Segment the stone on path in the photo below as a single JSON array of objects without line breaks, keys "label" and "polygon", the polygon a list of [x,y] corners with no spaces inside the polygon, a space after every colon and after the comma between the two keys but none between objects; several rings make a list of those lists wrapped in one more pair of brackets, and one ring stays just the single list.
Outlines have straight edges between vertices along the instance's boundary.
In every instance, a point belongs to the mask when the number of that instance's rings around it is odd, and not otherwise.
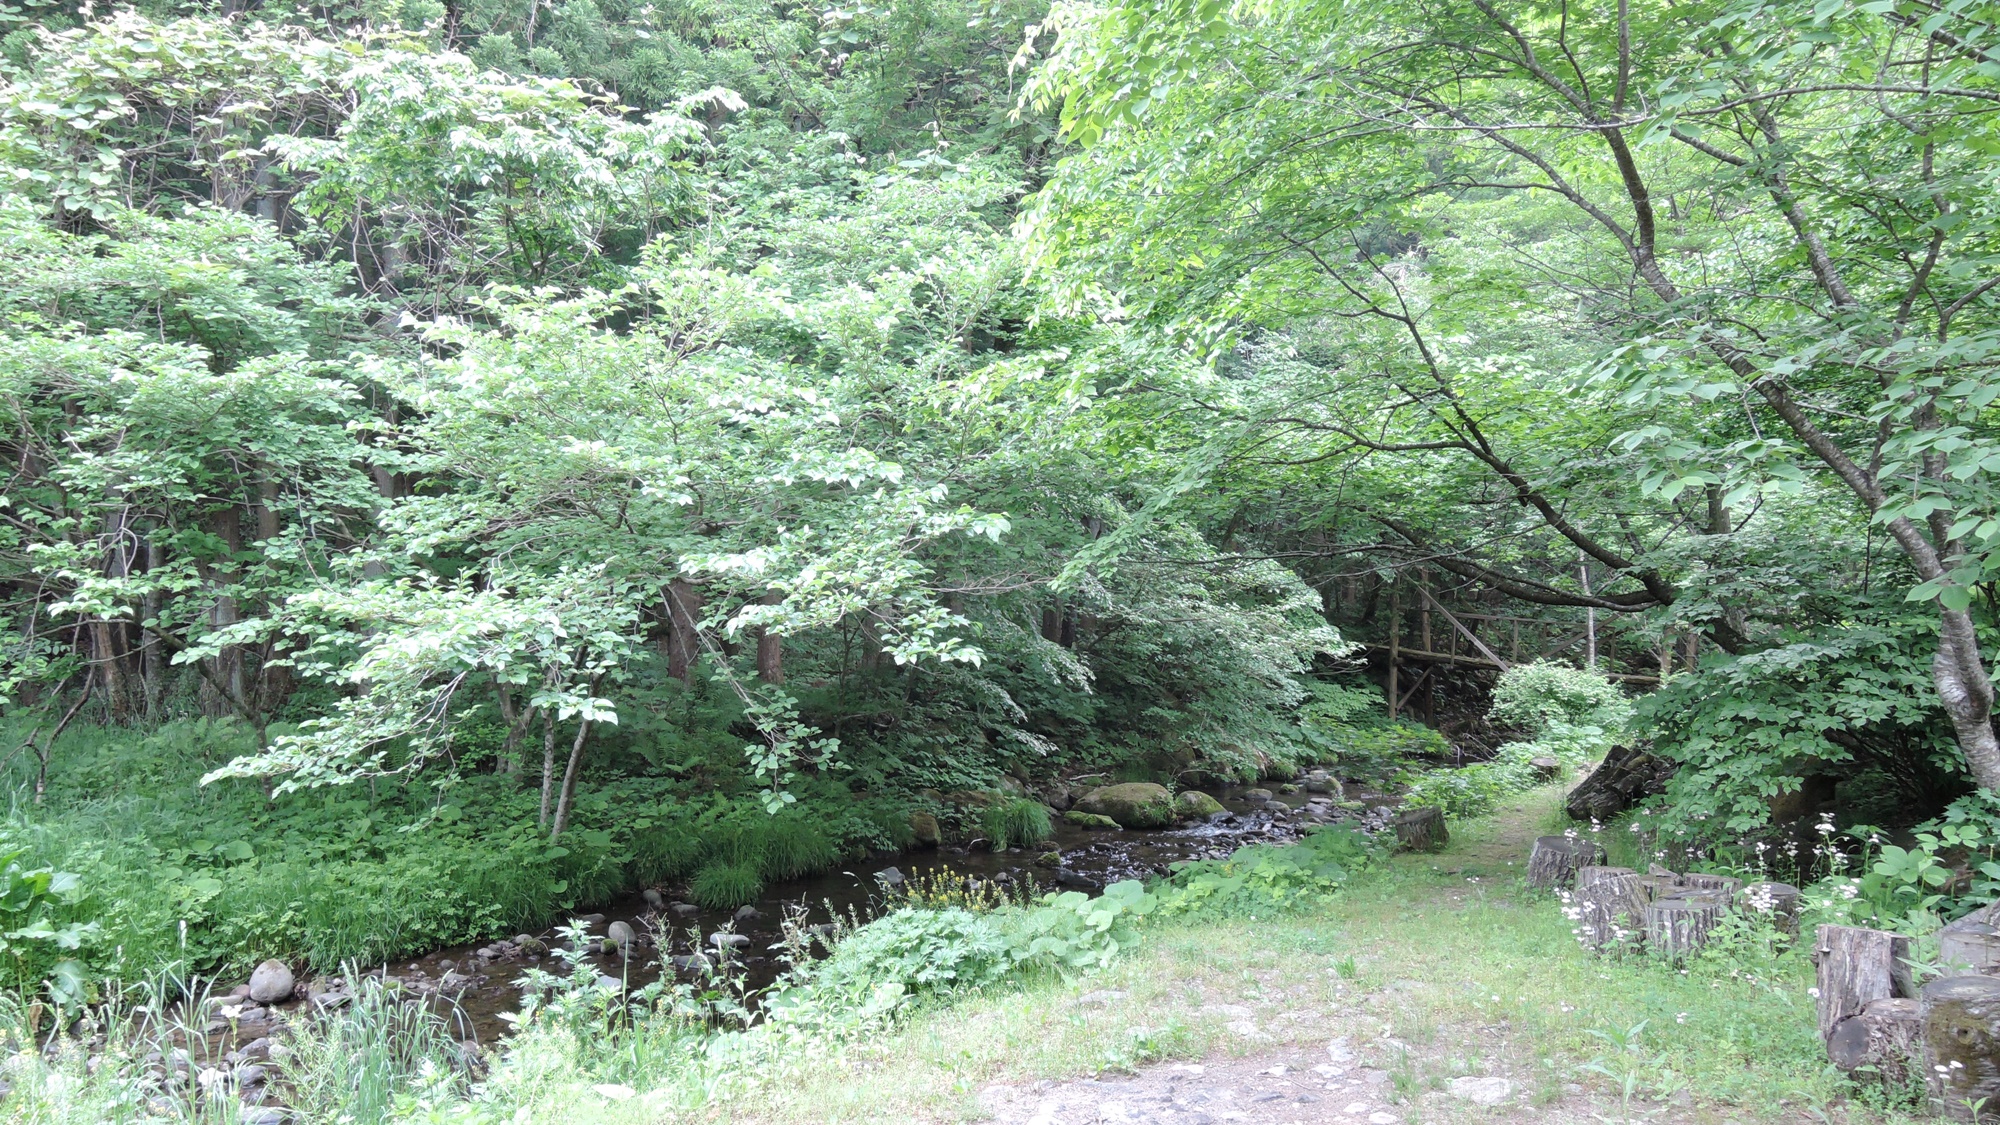
[{"label": "stone on path", "polygon": [[1483,1106],[1496,1106],[1505,1102],[1512,1095],[1512,1083],[1505,1078],[1468,1076],[1452,1079],[1449,1089],[1451,1096]]}]

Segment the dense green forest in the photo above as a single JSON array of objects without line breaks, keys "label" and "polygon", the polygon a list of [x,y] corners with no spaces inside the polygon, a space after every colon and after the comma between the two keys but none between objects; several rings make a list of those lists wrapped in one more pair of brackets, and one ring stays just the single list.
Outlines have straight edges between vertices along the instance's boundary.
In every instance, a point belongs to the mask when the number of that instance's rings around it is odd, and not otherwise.
[{"label": "dense green forest", "polygon": [[[576,960],[578,985],[538,1010],[578,1074],[648,1089],[650,1067],[753,1069],[892,1025],[913,998],[1072,974],[1129,952],[1156,919],[1269,917],[1383,866],[1399,809],[1440,808],[1453,822],[1637,748],[1659,768],[1615,811],[1629,849],[1793,881],[1826,917],[1923,938],[2000,890],[2000,739],[1989,653],[2000,645],[2000,6],[1928,0],[1464,3],[896,0],[839,8],[758,0],[0,5],[0,975],[11,1042],[116,1041],[122,1004],[157,1012],[273,959],[326,978],[436,951],[540,932],[638,891],[722,918],[770,889],[939,844],[1025,862],[1059,830],[1156,827],[1307,798],[1294,819],[1335,822],[1096,896],[912,890],[751,1002],[741,983],[671,984],[648,997],[665,1014],[622,1061],[584,1063],[590,1027],[650,1027]],[[415,1045],[371,1071],[382,1087],[285,1103],[303,1120],[524,1121],[556,1085],[482,1100],[392,997],[354,994],[377,1026],[340,1033]],[[237,1103],[108,1090],[117,1119],[238,1120]],[[62,1071],[10,1073],[19,1120],[59,1120],[87,1102],[21,1102]],[[1157,785],[1174,810],[1112,808],[1111,783]]]}]

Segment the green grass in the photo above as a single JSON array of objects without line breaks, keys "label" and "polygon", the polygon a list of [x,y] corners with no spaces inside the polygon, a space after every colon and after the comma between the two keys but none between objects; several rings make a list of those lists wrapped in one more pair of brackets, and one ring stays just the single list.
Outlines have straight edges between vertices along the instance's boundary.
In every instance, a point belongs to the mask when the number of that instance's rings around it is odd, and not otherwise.
[{"label": "green grass", "polygon": [[713,910],[731,909],[752,902],[762,893],[765,883],[759,869],[754,863],[718,859],[712,860],[698,871],[690,886],[690,894],[696,905]]},{"label": "green grass", "polygon": [[1052,835],[1052,823],[1047,808],[1038,801],[1027,798],[1013,798],[984,809],[980,817],[981,830],[996,851],[1014,847],[1026,847],[1046,840]]},{"label": "green grass", "polygon": [[[642,885],[685,879],[716,857],[748,867],[760,882],[825,871],[845,855],[889,842],[906,811],[887,802],[859,803],[837,785],[802,791],[801,803],[773,817],[753,798],[701,793],[670,777],[585,777],[572,830],[554,843],[536,826],[537,795],[528,778],[475,773],[438,788],[431,781],[390,779],[268,798],[257,782],[198,783],[202,773],[252,748],[248,733],[226,722],[173,723],[156,732],[76,726],[57,746],[49,791],[41,807],[18,796],[0,830],[0,847],[26,848],[26,863],[79,874],[86,897],[64,907],[60,920],[98,923],[80,953],[93,980],[134,982],[164,967],[235,974],[268,957],[332,971],[348,960],[379,962],[537,928],[566,909],[604,901]],[[34,991],[40,980],[12,979],[14,960],[0,961],[0,989]],[[19,786],[27,777],[18,758],[0,786]],[[745,894],[740,873],[727,898]]]},{"label": "green grass", "polygon": [[[1825,1066],[1815,1032],[1804,951],[1695,961],[1684,973],[1647,959],[1601,959],[1578,948],[1555,900],[1521,885],[1526,850],[1554,799],[1547,789],[1509,803],[1496,818],[1455,825],[1452,846],[1440,855],[1401,857],[1308,913],[1148,925],[1140,947],[1103,970],[1070,979],[1049,975],[923,1002],[891,1025],[776,1027],[720,1038],[682,1024],[642,1034],[598,1034],[558,1020],[520,1037],[475,1104],[446,1089],[418,1097],[407,1120],[483,1124],[520,1120],[577,1125],[726,1119],[741,1122],[962,1121],[980,1116],[976,1094],[985,1085],[1071,1079],[1174,1060],[1222,1060],[1320,1048],[1330,1037],[1345,1036],[1365,1063],[1387,1070],[1407,1121],[1449,1122],[1493,1119],[1437,1093],[1457,1074],[1506,1074],[1556,1121],[1624,1120],[1620,1091],[1629,1076],[1637,1094],[1631,1118],[1712,1125],[1768,1121],[1901,1122],[1915,1119],[1871,1104]],[[17,1122],[89,1119],[88,1090],[110,1097],[107,1077],[86,1078],[77,1059],[44,1064],[23,1056],[15,1087],[67,1093],[0,1105]],[[1249,1007],[1260,1037],[1247,1039],[1228,1028],[1240,1012],[1217,1013],[1217,1003]],[[1125,992],[1115,1004],[1080,1004],[1081,993]],[[404,1054],[374,1069],[393,1075]]]}]

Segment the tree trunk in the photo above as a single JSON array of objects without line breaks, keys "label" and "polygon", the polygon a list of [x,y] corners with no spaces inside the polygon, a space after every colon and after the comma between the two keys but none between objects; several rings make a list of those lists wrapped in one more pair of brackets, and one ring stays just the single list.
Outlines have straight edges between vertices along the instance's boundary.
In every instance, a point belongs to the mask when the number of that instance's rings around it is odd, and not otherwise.
[{"label": "tree trunk", "polygon": [[700,623],[704,602],[698,587],[684,578],[676,578],[669,584],[667,598],[670,627],[668,658],[668,674],[686,684],[692,684],[694,670],[700,654]]},{"label": "tree trunk", "polygon": [[545,709],[544,751],[540,797],[540,810],[538,818],[538,827],[547,828],[549,823],[551,800],[554,786],[556,723],[554,708]]},{"label": "tree trunk", "polygon": [[494,686],[498,707],[506,727],[506,732],[497,771],[511,776],[519,773],[521,765],[519,753],[521,740],[533,717],[533,708],[516,708],[510,685],[499,680],[496,675]]},{"label": "tree trunk", "polygon": [[[142,599],[141,612],[141,653],[140,660],[144,714],[148,721],[158,721],[164,695],[166,664],[159,641],[152,635],[161,607],[158,593],[149,589]],[[147,531],[146,552],[146,567],[149,575],[164,568],[164,550],[158,541],[158,528]]]},{"label": "tree trunk", "polygon": [[1534,841],[1529,860],[1527,876],[1530,886],[1552,889],[1565,889],[1573,885],[1579,868],[1600,864],[1604,858],[1603,849],[1593,841],[1565,836],[1542,836]]},{"label": "tree trunk", "polygon": [[1976,782],[1988,792],[2000,792],[2000,738],[1996,738],[1992,718],[1995,694],[1969,614],[1963,611],[1941,610],[1939,646],[1933,661],[1933,676],[1937,691]]},{"label": "tree trunk", "polygon": [[[784,682],[783,659],[783,636],[760,627],[756,632],[755,657],[757,673],[762,682],[780,687]],[[782,595],[768,594],[762,600],[762,604],[774,605],[782,601]]]},{"label": "tree trunk", "polygon": [[562,783],[561,791],[550,833],[550,840],[558,838],[567,826],[576,784],[588,737],[592,724],[588,718],[580,718],[579,727],[573,742]]},{"label": "tree trunk", "polygon": [[1956,1121],[1986,1120],[2000,1115],[2000,978],[1977,975],[1941,978],[1923,986],[1921,1001],[1926,1070],[1932,1096],[1940,1102],[1943,1114]]},{"label": "tree trunk", "polygon": [[1823,1040],[1829,1039],[1841,1022],[1859,1013],[1872,1001],[1911,994],[1907,987],[1909,946],[1907,938],[1887,931],[1823,924],[1818,930],[1813,961],[1817,968],[1817,999],[1818,1029]]}]

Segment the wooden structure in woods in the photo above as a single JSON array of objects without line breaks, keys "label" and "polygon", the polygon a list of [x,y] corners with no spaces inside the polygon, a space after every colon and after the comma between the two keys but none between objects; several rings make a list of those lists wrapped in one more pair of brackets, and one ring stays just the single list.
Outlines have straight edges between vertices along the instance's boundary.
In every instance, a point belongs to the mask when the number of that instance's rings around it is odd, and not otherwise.
[{"label": "wooden structure in woods", "polygon": [[1574,660],[1617,681],[1653,686],[1675,671],[1695,668],[1699,655],[1699,638],[1691,632],[1658,646],[1635,644],[1621,629],[1588,612],[1581,621],[1475,612],[1447,607],[1422,575],[1389,583],[1389,605],[1384,637],[1364,643],[1366,649],[1385,658],[1391,718],[1408,711],[1431,687],[1439,667],[1486,668],[1504,672],[1516,664],[1544,660]]}]

